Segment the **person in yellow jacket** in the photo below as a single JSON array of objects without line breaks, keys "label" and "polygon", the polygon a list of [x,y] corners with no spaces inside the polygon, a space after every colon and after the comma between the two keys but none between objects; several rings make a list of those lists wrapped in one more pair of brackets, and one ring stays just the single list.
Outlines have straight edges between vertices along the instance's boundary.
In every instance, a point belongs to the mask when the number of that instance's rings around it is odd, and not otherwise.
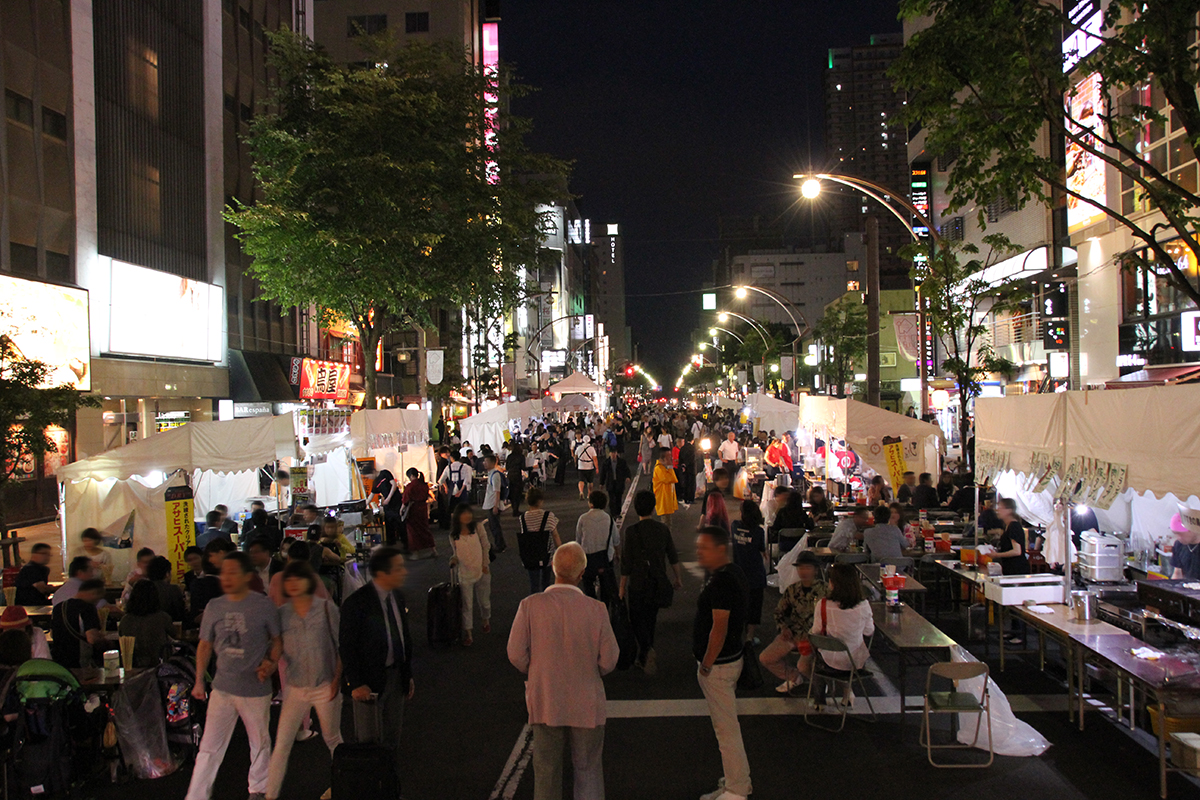
[{"label": "person in yellow jacket", "polygon": [[675,488],[678,478],[672,466],[672,454],[670,449],[664,448],[659,453],[658,462],[654,469],[653,476],[653,490],[656,500],[656,512],[664,524],[670,526],[671,517],[678,507]]}]

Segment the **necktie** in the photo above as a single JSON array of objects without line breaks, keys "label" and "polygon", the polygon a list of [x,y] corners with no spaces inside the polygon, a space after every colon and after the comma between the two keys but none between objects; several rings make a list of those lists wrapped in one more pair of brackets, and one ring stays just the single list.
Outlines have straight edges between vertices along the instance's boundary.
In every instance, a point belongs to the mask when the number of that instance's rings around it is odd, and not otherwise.
[{"label": "necktie", "polygon": [[385,607],[388,627],[392,646],[387,666],[391,666],[402,661],[404,649],[403,639],[394,608],[394,599],[390,594],[385,600]]}]

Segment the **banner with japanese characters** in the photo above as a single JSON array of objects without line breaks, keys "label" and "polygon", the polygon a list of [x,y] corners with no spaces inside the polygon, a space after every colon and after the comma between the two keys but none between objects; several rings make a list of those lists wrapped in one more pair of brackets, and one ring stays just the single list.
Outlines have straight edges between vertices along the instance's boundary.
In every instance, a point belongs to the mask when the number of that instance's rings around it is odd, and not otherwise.
[{"label": "banner with japanese characters", "polygon": [[186,486],[168,487],[165,492],[165,506],[168,558],[171,563],[172,582],[182,584],[184,576],[189,568],[184,557],[187,548],[196,545],[194,517],[194,497],[192,489]]}]

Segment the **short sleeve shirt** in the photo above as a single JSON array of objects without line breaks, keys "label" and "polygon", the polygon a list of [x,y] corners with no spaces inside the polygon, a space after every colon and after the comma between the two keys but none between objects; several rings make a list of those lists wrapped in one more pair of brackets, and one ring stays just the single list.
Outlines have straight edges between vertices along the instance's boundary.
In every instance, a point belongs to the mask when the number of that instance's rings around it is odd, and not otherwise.
[{"label": "short sleeve shirt", "polygon": [[1200,579],[1200,546],[1183,544],[1177,540],[1173,546],[1171,558],[1171,565],[1173,569],[1180,569],[1184,579],[1191,580]]},{"label": "short sleeve shirt", "polygon": [[213,683],[213,688],[231,695],[243,697],[260,697],[272,694],[272,681],[260,681],[256,673],[261,662],[267,655],[273,638],[281,634],[280,617],[275,604],[265,595],[252,592],[240,601],[234,601],[224,595],[209,602],[205,610],[200,638],[211,643],[217,658],[217,671]]},{"label": "short sleeve shirt", "polygon": [[488,475],[486,491],[482,507],[485,510],[490,510],[494,508],[498,497],[502,489],[502,482],[500,470],[492,470]]},{"label": "short sleeve shirt", "polygon": [[1002,574],[1007,575],[1021,575],[1029,573],[1029,566],[1026,551],[1026,540],[1024,528],[1019,522],[1013,521],[1008,524],[997,546],[998,551],[1003,552],[1011,550],[1019,543],[1022,555],[998,559],[1002,566]]},{"label": "short sleeve shirt", "polygon": [[740,520],[733,525],[733,562],[742,569],[750,586],[759,587],[766,585],[766,570],[763,557],[765,550],[765,537],[763,529],[760,525],[749,530]]},{"label": "short sleeve shirt", "polygon": [[697,661],[702,661],[708,648],[708,639],[713,626],[713,610],[725,610],[730,612],[725,641],[715,663],[729,663],[741,657],[746,623],[748,596],[748,587],[745,573],[735,564],[729,563],[714,571],[699,597],[693,631],[693,653]]}]

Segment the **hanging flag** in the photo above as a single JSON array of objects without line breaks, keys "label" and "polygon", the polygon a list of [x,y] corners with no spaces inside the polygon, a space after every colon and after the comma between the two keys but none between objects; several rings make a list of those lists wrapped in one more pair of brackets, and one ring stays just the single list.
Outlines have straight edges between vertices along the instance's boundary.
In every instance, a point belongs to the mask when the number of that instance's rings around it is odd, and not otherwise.
[{"label": "hanging flag", "polygon": [[426,351],[426,378],[428,383],[432,385],[437,385],[441,383],[443,379],[444,361],[444,352],[439,349],[431,349]]},{"label": "hanging flag", "polygon": [[165,506],[168,556],[171,562],[172,582],[182,584],[184,576],[189,568],[184,557],[187,548],[196,545],[193,492],[192,488],[185,486],[168,487],[165,492]]},{"label": "hanging flag", "polygon": [[794,357],[789,355],[780,357],[780,375],[782,380],[788,381],[793,379],[794,369]]},{"label": "hanging flag", "polygon": [[753,365],[753,374],[755,383],[760,385],[764,382],[765,374],[765,369],[763,365]]}]

